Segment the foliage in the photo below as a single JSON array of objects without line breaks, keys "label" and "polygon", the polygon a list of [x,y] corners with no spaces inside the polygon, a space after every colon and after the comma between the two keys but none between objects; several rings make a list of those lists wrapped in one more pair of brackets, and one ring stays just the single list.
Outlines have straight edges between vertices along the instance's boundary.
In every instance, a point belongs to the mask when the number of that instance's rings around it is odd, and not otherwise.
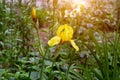
[{"label": "foliage", "polygon": [[[118,28],[119,22],[117,22],[113,6],[114,2],[110,1],[102,0],[91,0],[87,6],[82,3],[76,4],[75,5],[71,2],[65,2],[61,3],[57,0],[53,0],[53,4],[48,0],[46,1],[47,7],[45,8],[36,8],[34,9],[36,17],[36,21],[32,20],[33,16],[31,18],[31,10],[33,6],[34,2],[29,1],[28,3],[22,3],[21,0],[17,2],[12,1],[8,3],[4,0],[0,1],[0,80],[119,80],[120,78],[120,53],[119,55],[120,50],[120,46],[119,33]],[[50,46],[48,45],[52,36],[56,40],[54,37],[57,32],[57,39],[60,39],[58,45]],[[42,38],[47,37],[48,44],[42,44],[46,41]],[[80,49],[76,51],[73,47],[75,46]],[[68,42],[74,39],[75,43]],[[43,35],[42,33],[42,28],[45,28]],[[60,25],[64,26],[60,29]],[[65,27],[64,24],[68,24]],[[49,35],[49,38],[45,34]],[[66,37],[70,35],[71,37]],[[56,41],[51,41],[54,42]],[[71,44],[72,43],[72,47]]]}]

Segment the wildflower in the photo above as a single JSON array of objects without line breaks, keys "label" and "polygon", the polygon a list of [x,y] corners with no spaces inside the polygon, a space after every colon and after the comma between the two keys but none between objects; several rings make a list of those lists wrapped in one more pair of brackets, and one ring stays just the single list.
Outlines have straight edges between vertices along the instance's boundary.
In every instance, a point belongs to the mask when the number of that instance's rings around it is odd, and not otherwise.
[{"label": "wildflower", "polygon": [[85,8],[85,5],[83,4],[82,5],[81,3],[80,8],[82,12]]},{"label": "wildflower", "polygon": [[102,11],[98,9],[99,10],[97,10],[93,13],[97,16],[100,15],[98,16],[102,16],[103,12]]},{"label": "wildflower", "polygon": [[63,43],[69,41],[70,41],[70,42],[74,49],[75,48],[77,52],[79,49],[77,45],[75,43],[73,39],[72,41],[73,33],[73,28],[72,27],[67,25],[66,23],[65,25],[61,25],[58,29],[57,32],[57,36],[56,36],[52,38],[48,41],[48,45],[51,46],[58,45],[56,44]]},{"label": "wildflower", "polygon": [[33,21],[36,23],[37,20],[36,11],[34,7],[32,7],[32,15],[31,13]]},{"label": "wildflower", "polygon": [[71,18],[75,18],[76,16],[76,14],[72,12],[70,12],[70,16]]},{"label": "wildflower", "polygon": [[87,28],[92,28],[93,26],[93,24],[89,23],[87,24]]},{"label": "wildflower", "polygon": [[66,17],[64,18],[69,17],[69,13],[71,13],[67,10],[65,10],[65,14],[64,17]]}]

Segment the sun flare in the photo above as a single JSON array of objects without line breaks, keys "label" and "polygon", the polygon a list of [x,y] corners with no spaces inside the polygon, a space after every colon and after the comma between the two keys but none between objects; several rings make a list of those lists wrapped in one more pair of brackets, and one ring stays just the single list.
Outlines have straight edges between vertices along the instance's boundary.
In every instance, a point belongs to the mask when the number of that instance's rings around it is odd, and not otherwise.
[{"label": "sun flare", "polygon": [[84,0],[74,0],[75,5],[76,4],[79,4],[86,5],[86,1]]},{"label": "sun flare", "polygon": [[84,0],[73,0],[74,5],[75,4],[82,5],[87,5],[87,2]]}]

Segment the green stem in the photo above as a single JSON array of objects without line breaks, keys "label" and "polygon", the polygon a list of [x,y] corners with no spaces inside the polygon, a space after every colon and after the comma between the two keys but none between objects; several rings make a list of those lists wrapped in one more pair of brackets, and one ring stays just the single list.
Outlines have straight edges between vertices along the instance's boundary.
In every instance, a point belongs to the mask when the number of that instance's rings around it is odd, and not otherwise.
[{"label": "green stem", "polygon": [[42,62],[42,66],[40,72],[40,80],[42,80],[43,69],[44,67],[45,54],[43,48],[43,46],[41,42],[39,32],[39,28],[35,25],[37,24],[34,24],[34,28],[35,28],[37,32],[38,42],[39,44],[38,49],[39,53],[42,57],[43,58]]},{"label": "green stem", "polygon": [[40,80],[42,80],[43,69],[44,67],[44,62],[45,58],[43,57],[41,70],[40,73]]},{"label": "green stem", "polygon": [[106,42],[108,41],[104,40],[103,45],[103,49],[105,61],[103,65],[104,65],[104,68],[102,69],[106,69],[104,71],[104,77],[106,77],[106,80],[110,80],[109,77],[109,68],[108,55],[108,48],[107,50],[108,47]]},{"label": "green stem", "polygon": [[69,73],[70,66],[69,66],[67,71],[66,76],[67,79],[65,80],[70,80],[68,79]]},{"label": "green stem", "polygon": [[114,69],[113,70],[113,78],[114,80],[118,80],[117,77],[117,69],[118,69],[117,65],[118,55],[119,57],[118,52],[118,40],[119,36],[117,32],[115,33],[115,37],[114,46],[113,44],[114,51],[113,64]]},{"label": "green stem", "polygon": [[53,60],[55,60],[59,55],[58,51],[60,50],[60,45],[57,45],[56,49],[55,50]]},{"label": "green stem", "polygon": [[72,61],[70,57],[70,66],[69,66],[66,74],[67,78],[66,80],[69,80],[69,77],[68,79],[69,75],[69,71],[72,64],[71,65]]},{"label": "green stem", "polygon": [[59,67],[55,64],[58,70],[59,71],[62,78],[62,80],[66,80],[65,79],[63,75],[62,72]]},{"label": "green stem", "polygon": [[43,46],[41,42],[40,36],[39,33],[40,35],[39,31],[39,27],[38,29],[35,23],[34,26],[35,30],[36,28],[38,40],[39,45],[38,50],[41,56],[43,57],[45,53],[44,54]]},{"label": "green stem", "polygon": [[[57,45],[56,50],[55,48],[54,55],[55,55],[52,59],[52,63],[53,61],[52,65],[51,69],[52,67],[53,69],[55,62],[56,59],[59,55],[58,51],[60,50],[60,45]],[[48,80],[49,80],[49,77],[50,78],[52,74],[52,70],[50,70],[50,76],[49,74]]]},{"label": "green stem", "polygon": [[50,71],[48,78],[48,80],[51,78],[52,74],[52,70],[54,66],[55,62],[54,59],[51,67],[52,69]]},{"label": "green stem", "polygon": [[30,70],[28,76],[30,79],[31,72]]}]

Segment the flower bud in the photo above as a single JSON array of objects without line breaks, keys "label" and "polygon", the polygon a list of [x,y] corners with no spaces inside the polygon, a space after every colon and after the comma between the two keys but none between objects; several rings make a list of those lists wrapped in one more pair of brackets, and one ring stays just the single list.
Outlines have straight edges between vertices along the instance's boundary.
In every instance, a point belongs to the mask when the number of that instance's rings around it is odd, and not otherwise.
[{"label": "flower bud", "polygon": [[36,23],[37,21],[36,11],[34,7],[32,7],[32,15],[31,13],[33,21]]}]

